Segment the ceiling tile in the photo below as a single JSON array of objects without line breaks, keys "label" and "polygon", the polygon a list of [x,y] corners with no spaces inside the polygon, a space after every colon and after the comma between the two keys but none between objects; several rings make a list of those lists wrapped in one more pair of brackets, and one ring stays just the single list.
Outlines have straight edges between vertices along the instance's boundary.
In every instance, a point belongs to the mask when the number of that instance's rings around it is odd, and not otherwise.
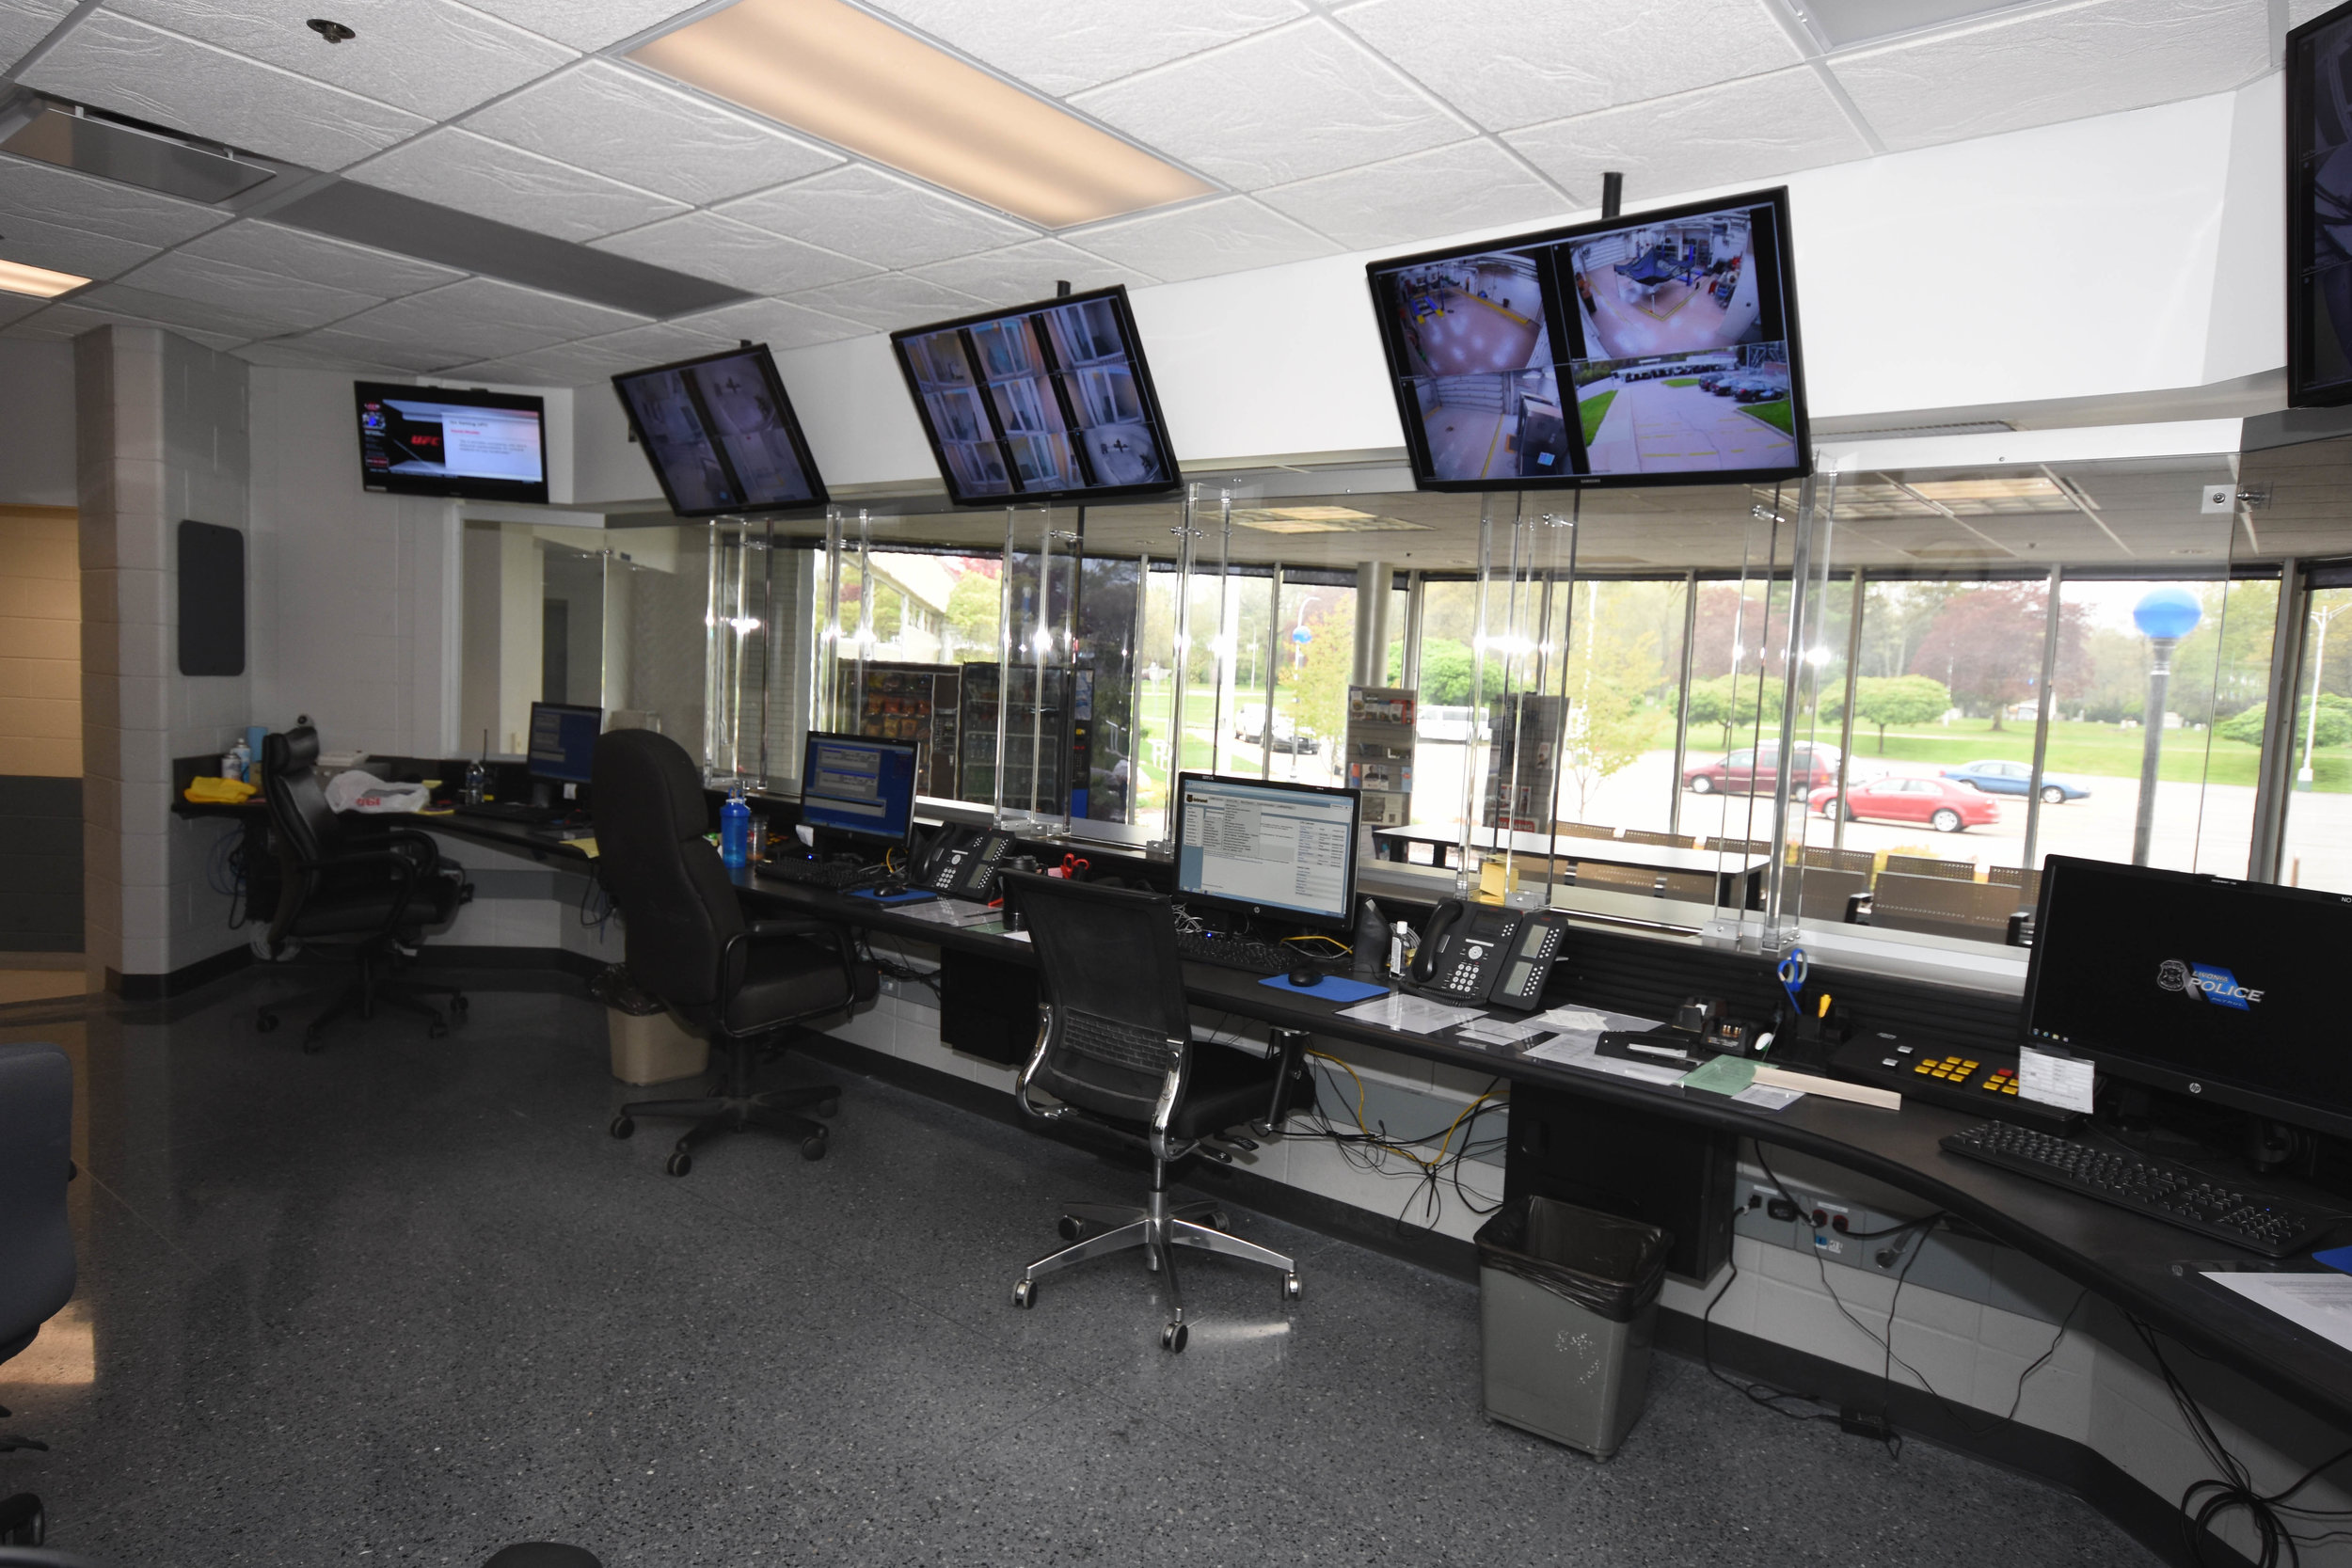
[{"label": "ceiling tile", "polygon": [[380,373],[410,373],[437,367],[404,365],[373,351],[373,346],[349,339],[339,344],[321,343],[308,338],[281,338],[258,341],[234,350],[237,356],[258,366],[300,369],[315,369]]},{"label": "ceiling tile", "polygon": [[1469,127],[1327,20],[1315,18],[1073,97],[1073,103],[1162,152],[1189,164],[1211,177],[1246,190],[1279,184],[1461,139]]},{"label": "ceiling tile", "polygon": [[137,269],[122,281],[131,286],[295,326],[316,326],[364,310],[381,298],[190,254],[183,250],[170,252]]},{"label": "ceiling tile", "polygon": [[593,247],[745,289],[764,293],[792,292],[870,273],[875,269],[866,263],[709,213],[698,212],[601,240]]},{"label": "ceiling tile", "polygon": [[842,162],[840,155],[605,60],[595,58],[483,110],[465,121],[469,130],[628,183],[699,205],[779,184]]},{"label": "ceiling tile", "polygon": [[338,169],[424,129],[430,122],[411,113],[101,10],[86,16],[23,77],[26,85],[195,135],[326,170]]},{"label": "ceiling tile", "polygon": [[686,204],[452,127],[444,127],[350,171],[350,179],[566,240],[584,241],[688,211]]},{"label": "ceiling tile", "polygon": [[1654,206],[1697,189],[1735,185],[1751,180],[1864,157],[1869,150],[1811,67],[1801,67],[1659,100],[1614,108],[1508,134],[1504,138],[1557,184],[1588,197],[1597,193],[1605,169],[1625,172],[1628,200],[1636,207]]},{"label": "ceiling tile", "polygon": [[563,341],[637,325],[638,317],[487,278],[472,278],[386,304],[338,324],[341,329],[388,343],[406,346],[421,354],[446,354],[443,364],[505,357]]},{"label": "ceiling tile", "polygon": [[127,284],[106,283],[83,291],[75,296],[74,303],[95,309],[115,311],[150,321],[230,337],[238,341],[278,335],[294,327],[316,325],[314,320],[302,319],[302,313],[218,305]]},{"label": "ceiling tile", "polygon": [[[268,344],[312,355],[326,362],[384,368],[413,373],[437,370],[453,362],[452,355],[420,350],[413,345],[347,331],[338,327],[264,341]],[[249,345],[258,350],[266,344]]]},{"label": "ceiling tile", "polygon": [[2092,0],[2087,4],[1947,31],[1918,41],[1831,57],[1831,68],[1855,104],[1891,150],[1899,150],[2185,99],[2240,86],[2269,71],[2267,8],[2240,0]]},{"label": "ceiling tile", "polygon": [[10,212],[0,212],[0,259],[95,278],[115,277],[156,253],[156,247],[42,221]]},{"label": "ceiling tile", "polygon": [[779,352],[865,335],[870,330],[861,324],[785,300],[758,299],[680,319],[677,325],[714,333],[732,341],[745,340],[765,343]]},{"label": "ceiling tile", "polygon": [[889,274],[814,290],[796,300],[834,315],[863,323],[872,329],[888,330],[972,314],[984,308],[984,302],[965,293],[904,274]]},{"label": "ceiling tile", "polygon": [[576,56],[570,49],[450,0],[402,0],[397,9],[368,4],[327,13],[354,27],[355,38],[331,44],[305,25],[309,8],[280,0],[108,0],[110,8],[302,75],[437,119],[444,119],[546,73]]},{"label": "ceiling tile", "polygon": [[0,154],[0,214],[39,218],[66,227],[156,247],[179,244],[226,221],[230,214],[219,210],[60,168],[50,164]]},{"label": "ceiling tile", "polygon": [[6,71],[46,36],[72,8],[73,0],[0,0],[0,71]]},{"label": "ceiling tile", "polygon": [[1486,228],[1528,224],[1558,216],[1576,204],[1490,141],[1472,140],[1258,193],[1260,200],[1352,249],[1369,249]]},{"label": "ceiling tile", "polygon": [[0,326],[24,319],[44,309],[47,302],[43,300],[8,293],[0,293]]},{"label": "ceiling tile", "polygon": [[739,334],[723,334],[690,325],[691,320],[679,322],[656,323],[594,338],[569,346],[609,352],[623,359],[619,369],[644,368],[697,356],[737,345]]},{"label": "ceiling tile", "polygon": [[885,268],[905,268],[1034,237],[1034,230],[868,166],[851,165],[729,203],[718,210],[729,217]]},{"label": "ceiling tile", "polygon": [[384,299],[397,297],[457,280],[464,274],[442,266],[259,220],[244,220],[217,229],[183,246],[183,252]]},{"label": "ceiling tile", "polygon": [[1116,263],[1057,239],[1039,239],[1010,247],[946,261],[914,270],[912,276],[971,294],[989,305],[1018,305],[1053,296],[1058,282],[1068,280],[1075,293],[1123,283],[1131,287],[1146,286],[1159,280],[1126,265]]},{"label": "ceiling tile", "polygon": [[965,53],[1051,95],[1066,95],[1239,39],[1307,14],[1299,0],[884,0],[882,8]]},{"label": "ceiling tile", "polygon": [[1622,0],[1560,0],[1546,7],[1536,25],[1520,0],[1372,0],[1338,13],[1339,21],[1466,115],[1488,129],[1514,128],[1653,98],[1795,65],[1803,56],[1759,0],[1685,0],[1677,5],[1628,5]]},{"label": "ceiling tile", "polygon": [[586,388],[607,383],[612,374],[637,368],[639,363],[626,356],[590,342],[557,345],[501,359],[482,361],[452,367],[451,373],[485,382],[514,385]]},{"label": "ceiling tile", "polygon": [[596,50],[646,30],[670,18],[694,8],[700,0],[469,0],[473,6],[581,50]]},{"label": "ceiling tile", "polygon": [[645,324],[646,318],[633,313],[493,278],[474,277],[413,298],[430,300],[435,309],[466,317],[547,331],[548,341],[604,334]]},{"label": "ceiling tile", "polygon": [[1229,198],[1165,213],[1147,214],[1073,234],[1073,243],[1120,264],[1146,267],[1164,280],[1172,281],[1281,264],[1335,253],[1340,246],[1248,198]]},{"label": "ceiling tile", "polygon": [[79,304],[55,304],[11,325],[9,335],[68,341],[101,326],[118,325],[158,327],[214,350],[230,350],[246,341],[246,336],[214,332],[138,315],[126,310],[94,309]]}]

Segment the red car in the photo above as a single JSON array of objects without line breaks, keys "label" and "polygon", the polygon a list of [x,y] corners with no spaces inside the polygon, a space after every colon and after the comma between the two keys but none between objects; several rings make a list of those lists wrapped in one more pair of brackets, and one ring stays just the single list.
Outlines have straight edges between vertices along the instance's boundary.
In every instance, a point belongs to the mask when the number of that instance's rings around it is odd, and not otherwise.
[{"label": "red car", "polygon": [[[1769,742],[1761,747],[1735,750],[1724,757],[1687,768],[1682,776],[1683,786],[1695,794],[1724,793],[1750,794],[1772,790],[1778,764],[1778,745]],[[1798,788],[1836,783],[1840,753],[1835,746],[1801,743],[1791,752],[1791,784]]]},{"label": "red car", "polygon": [[[1991,825],[2000,820],[1997,802],[1974,788],[1944,778],[1888,776],[1850,785],[1845,808],[1848,820],[1868,819],[1926,824],[1940,832],[1959,832],[1966,827]],[[1834,784],[1813,790],[1807,800],[1812,810],[1824,817],[1833,815],[1837,791]]]}]

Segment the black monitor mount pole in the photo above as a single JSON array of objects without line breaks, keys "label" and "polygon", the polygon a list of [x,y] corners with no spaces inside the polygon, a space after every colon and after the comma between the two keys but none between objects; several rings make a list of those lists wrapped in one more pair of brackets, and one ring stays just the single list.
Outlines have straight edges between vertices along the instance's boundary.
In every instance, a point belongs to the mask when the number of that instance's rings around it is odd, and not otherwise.
[{"label": "black monitor mount pole", "polygon": [[1604,219],[1614,219],[1620,215],[1623,192],[1624,175],[1617,171],[1606,171],[1602,177],[1601,215]]}]

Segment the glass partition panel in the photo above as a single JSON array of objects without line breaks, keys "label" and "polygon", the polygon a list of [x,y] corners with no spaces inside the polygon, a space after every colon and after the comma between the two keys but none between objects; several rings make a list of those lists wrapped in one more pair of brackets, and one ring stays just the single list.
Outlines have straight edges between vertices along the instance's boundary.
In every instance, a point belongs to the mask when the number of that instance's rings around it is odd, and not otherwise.
[{"label": "glass partition panel", "polygon": [[[2292,885],[2352,893],[2352,620],[2339,620],[2352,606],[2352,587],[2318,587],[2307,594],[2300,629],[2298,694],[2289,731],[2292,765],[2284,808],[2284,831],[2279,879]],[[2217,724],[2219,736],[2241,742],[2260,739],[2264,713],[2260,703]]]},{"label": "glass partition panel", "polygon": [[1555,622],[1565,643],[1562,689],[1582,717],[1562,772],[1560,817],[1589,826],[1675,836],[1677,826],[1675,749],[1685,605],[1690,587],[1684,578],[1627,580],[1586,578],[1564,591]]},{"label": "glass partition panel", "polygon": [[1276,671],[1268,777],[1330,786],[1344,784],[1347,691],[1354,667],[1358,590],[1343,572],[1299,573],[1284,570],[1271,624],[1271,658]]}]

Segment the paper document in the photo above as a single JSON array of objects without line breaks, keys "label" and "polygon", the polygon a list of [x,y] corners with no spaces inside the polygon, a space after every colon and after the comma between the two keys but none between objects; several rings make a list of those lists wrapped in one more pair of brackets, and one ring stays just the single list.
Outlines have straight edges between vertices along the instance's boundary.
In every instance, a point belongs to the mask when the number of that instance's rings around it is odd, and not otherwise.
[{"label": "paper document", "polygon": [[2257,1273],[2204,1271],[2203,1278],[2239,1294],[2344,1349],[2352,1350],[2352,1276],[2331,1271],[2321,1273]]},{"label": "paper document", "polygon": [[1339,1016],[1415,1034],[1431,1035],[1481,1016],[1477,1009],[1454,1006],[1401,993],[1393,993],[1342,1009]]},{"label": "paper document", "polygon": [[[1684,1075],[1680,1068],[1599,1056],[1595,1049],[1598,1029],[1588,1033],[1563,1033],[1527,1050],[1528,1057],[1660,1085],[1673,1085]],[[1610,1016],[1623,1021],[1611,1026],[1640,1030],[1656,1026],[1649,1022],[1614,1015]]]},{"label": "paper document", "polygon": [[[1564,1006],[1538,1015],[1534,1022],[1557,1031],[1596,1034],[1613,1028],[1625,1026],[1609,1022],[1611,1015],[1588,1008]],[[1637,1027],[1646,1028],[1654,1026],[1644,1022]]]},{"label": "paper document", "polygon": [[1804,1097],[1802,1092],[1757,1084],[1753,1085],[1730,1097],[1734,1102],[1768,1111],[1778,1111]]},{"label": "paper document", "polygon": [[1464,1024],[1457,1031],[1457,1038],[1483,1044],[1502,1046],[1514,1046],[1549,1032],[1541,1024],[1528,1020],[1485,1017]]},{"label": "paper document", "polygon": [[2019,1097],[2087,1115],[2093,1111],[2094,1070],[2091,1062],[2047,1053],[2026,1046],[2020,1049]]}]

